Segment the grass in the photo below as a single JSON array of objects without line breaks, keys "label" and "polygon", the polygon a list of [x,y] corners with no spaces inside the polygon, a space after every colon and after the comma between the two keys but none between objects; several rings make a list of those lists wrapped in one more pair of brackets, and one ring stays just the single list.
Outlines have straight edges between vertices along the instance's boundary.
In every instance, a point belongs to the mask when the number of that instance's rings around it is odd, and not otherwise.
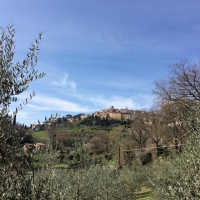
[{"label": "grass", "polygon": [[136,194],[137,200],[153,200],[151,193],[151,189],[149,187],[143,186],[142,186],[140,191],[136,192]]},{"label": "grass", "polygon": [[43,140],[47,139],[48,135],[47,131],[34,131],[36,132],[32,132],[32,134],[33,138],[39,140]]},{"label": "grass", "polygon": [[69,167],[69,165],[64,163],[59,163],[55,164],[51,167],[54,169],[68,169]]},{"label": "grass", "polygon": [[103,132],[112,130],[111,128],[105,127],[106,128],[98,127],[94,127],[83,125],[79,125],[81,126],[72,127],[74,128],[66,128],[66,129],[61,131],[61,133],[66,133],[64,132],[73,133],[79,133],[83,132],[92,133],[90,134],[95,133],[101,133]]}]

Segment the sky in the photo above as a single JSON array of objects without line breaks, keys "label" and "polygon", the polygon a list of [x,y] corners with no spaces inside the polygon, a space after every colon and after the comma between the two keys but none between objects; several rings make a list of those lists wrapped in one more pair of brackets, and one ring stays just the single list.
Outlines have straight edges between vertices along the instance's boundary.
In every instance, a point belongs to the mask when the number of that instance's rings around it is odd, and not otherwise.
[{"label": "sky", "polygon": [[148,110],[154,105],[154,96],[152,92],[155,86],[155,82],[168,76],[168,66],[178,62],[182,59],[187,59],[191,64],[200,60],[200,0],[191,1],[185,0],[106,0],[13,0],[1,0],[0,13],[0,27],[4,28],[13,24],[16,30],[15,38],[15,51],[14,62],[21,61],[25,59],[30,47],[41,32],[43,36],[40,47],[36,69],[40,72],[46,72],[45,77],[31,83],[28,90],[19,96],[17,104],[11,105],[11,111],[28,97],[35,90],[36,96],[17,114],[17,122],[28,125],[44,120],[45,116],[49,117],[58,113],[60,117],[70,114],[75,115],[79,113],[91,114],[97,111],[113,106],[118,109],[123,108],[134,110]]}]

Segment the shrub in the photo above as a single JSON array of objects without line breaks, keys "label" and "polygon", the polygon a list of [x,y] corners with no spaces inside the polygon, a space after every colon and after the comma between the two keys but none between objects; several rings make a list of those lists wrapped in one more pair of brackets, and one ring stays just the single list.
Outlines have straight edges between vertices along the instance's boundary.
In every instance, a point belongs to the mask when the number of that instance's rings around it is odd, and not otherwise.
[{"label": "shrub", "polygon": [[158,192],[164,197],[168,199],[200,199],[200,195],[199,191],[200,185],[200,158],[199,154],[200,148],[200,142],[199,138],[191,136],[188,141],[183,153],[181,155],[169,160],[164,160],[157,164],[152,166],[152,170],[149,176],[149,180],[154,189]]}]

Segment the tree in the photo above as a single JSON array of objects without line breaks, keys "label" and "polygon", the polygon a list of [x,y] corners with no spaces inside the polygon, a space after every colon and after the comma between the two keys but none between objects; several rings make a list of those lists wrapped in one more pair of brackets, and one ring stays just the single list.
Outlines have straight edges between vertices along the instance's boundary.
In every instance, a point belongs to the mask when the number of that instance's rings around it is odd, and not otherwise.
[{"label": "tree", "polygon": [[[28,89],[30,83],[41,78],[46,74],[40,73],[35,68],[37,61],[39,49],[38,47],[42,37],[41,32],[38,37],[38,38],[33,45],[32,44],[26,58],[21,62],[14,62],[13,60],[15,52],[14,53],[15,45],[14,38],[15,32],[15,28],[12,26],[10,26],[6,29],[0,28],[2,29],[0,39],[0,154],[2,158],[0,161],[0,195],[1,199],[15,199],[19,197],[19,199],[33,199],[42,191],[36,187],[33,189],[34,180],[33,176],[27,178],[26,172],[28,169],[33,171],[33,166],[31,162],[31,158],[24,156],[22,152],[22,148],[20,144],[23,138],[22,138],[20,129],[17,128],[15,119],[18,112],[21,109],[29,102],[35,94],[34,92],[20,104],[13,114],[10,114],[9,111],[10,106],[13,102],[17,102],[17,96],[21,94]],[[10,123],[14,117],[14,126]]]},{"label": "tree", "polygon": [[146,122],[145,124],[147,133],[152,142],[154,143],[156,147],[157,157],[159,156],[160,152],[160,147],[162,144],[162,140],[165,133],[166,125],[165,127],[163,116],[160,110],[154,110],[146,114]]},{"label": "tree", "polygon": [[14,56],[15,42],[14,43],[15,28],[12,26],[8,26],[7,31],[4,29],[2,29],[0,41],[0,123],[1,133],[4,137],[6,141],[6,135],[8,134],[2,132],[5,126],[9,126],[13,117],[14,120],[14,124],[16,124],[16,116],[19,110],[23,108],[23,106],[27,104],[29,100],[31,100],[35,93],[31,94],[29,98],[26,98],[25,102],[21,103],[12,115],[9,115],[9,109],[12,102],[17,102],[17,96],[27,90],[31,82],[38,79],[43,77],[46,74],[42,73],[38,74],[38,70],[35,70],[35,66],[37,63],[38,49],[40,41],[43,35],[40,33],[38,38],[35,43],[31,46],[30,51],[27,55],[26,59],[24,59],[22,63],[18,62],[16,64],[13,60]]},{"label": "tree", "polygon": [[191,64],[186,60],[182,61],[171,66],[170,67],[169,75],[167,79],[161,80],[156,82],[154,91],[153,91],[156,96],[158,101],[160,104],[160,108],[164,111],[166,120],[168,124],[167,129],[168,127],[168,132],[173,138],[177,151],[181,151],[178,146],[178,139],[182,146],[182,144],[187,132],[188,122],[195,127],[198,117],[199,113],[195,110],[200,104],[200,62]]},{"label": "tree", "polygon": [[142,152],[142,148],[146,147],[145,146],[146,141],[148,140],[148,136],[146,128],[145,123],[143,116],[141,116],[134,119],[134,120],[131,124],[131,135],[134,140],[137,143],[139,150],[140,148],[140,152]]},{"label": "tree", "polygon": [[153,169],[149,176],[151,184],[165,199],[199,199],[200,195],[199,191],[200,185],[199,176],[200,178],[200,161],[199,157],[200,139],[199,140],[200,132],[200,122],[199,118],[200,110],[200,62],[190,65],[188,61],[182,61],[176,64],[171,67],[170,75],[168,79],[162,81],[156,82],[156,88],[154,91],[161,103],[168,130],[168,132],[174,139],[176,149],[180,151],[178,148],[178,139],[181,145],[185,136],[189,135],[185,143],[186,143],[181,154],[170,160],[165,161],[153,166]]},{"label": "tree", "polygon": [[[20,62],[14,63],[13,59],[14,57],[14,53],[15,45],[14,41],[15,29],[12,25],[7,29],[8,33],[3,29],[2,30],[0,42],[0,89],[1,87],[0,93],[0,97],[1,101],[0,104],[1,108],[0,113],[2,118],[7,119],[5,117],[8,113],[9,108],[11,103],[18,101],[16,96],[22,93],[29,88],[29,83],[42,77],[46,74],[42,73],[38,74],[38,70],[35,70],[35,66],[37,63],[38,49],[40,41],[43,35],[40,33],[38,38],[35,43],[31,46],[30,51],[27,55],[27,57],[21,64]],[[20,109],[35,95],[34,91],[30,97],[26,99],[26,101],[17,108],[13,115],[16,115],[19,109]]]},{"label": "tree", "polygon": [[131,124],[131,129],[130,131],[131,133],[129,137],[134,140],[135,143],[136,141],[137,147],[139,150],[138,154],[139,158],[139,161],[143,161],[142,160],[143,153],[142,153],[148,139],[148,137],[149,137],[146,129],[144,116],[141,115],[134,119],[134,120]]},{"label": "tree", "polygon": [[200,100],[200,62],[195,63],[191,65],[187,60],[183,60],[179,63],[177,63],[169,67],[170,69],[168,78],[163,80],[157,81],[155,84],[154,94],[158,97],[159,101],[161,101],[165,103],[168,102],[179,102],[185,105],[186,106],[188,106],[188,103],[195,102],[199,102]]},{"label": "tree", "polygon": [[155,164],[157,165],[152,165],[152,170],[149,174],[149,180],[152,186],[162,197],[160,195],[159,199],[192,199],[196,200],[200,199],[200,195],[199,191],[200,185],[200,161],[199,157],[200,145],[199,135],[198,137],[192,132],[181,155],[174,158],[170,160],[163,161],[160,163]]},{"label": "tree", "polygon": [[[164,136],[172,142],[173,142],[177,153],[181,153],[183,144],[185,140],[188,136],[188,117],[191,116],[187,113],[189,112],[184,113],[185,110],[186,109],[179,104],[175,103],[169,103],[162,106],[163,119],[165,128],[166,135]],[[194,118],[196,116],[192,116],[194,120]]]}]

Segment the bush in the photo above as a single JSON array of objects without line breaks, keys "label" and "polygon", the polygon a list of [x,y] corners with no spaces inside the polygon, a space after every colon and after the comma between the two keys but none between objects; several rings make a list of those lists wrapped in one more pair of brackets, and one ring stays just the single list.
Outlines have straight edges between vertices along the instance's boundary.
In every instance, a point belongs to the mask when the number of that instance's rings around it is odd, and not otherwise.
[{"label": "bush", "polygon": [[[96,198],[101,199],[128,199],[132,200],[135,199],[134,191],[136,190],[136,184],[137,184],[135,180],[133,171],[126,169],[122,171],[118,175],[118,170],[114,168],[108,166],[104,170],[99,167],[91,166],[92,167],[77,170],[75,173],[74,170],[51,170],[47,172],[51,178],[48,182],[48,187],[52,195],[53,199],[96,199]],[[38,174],[39,177],[42,174]]]},{"label": "bush", "polygon": [[149,180],[154,189],[158,192],[164,197],[168,199],[200,199],[200,195],[199,191],[200,185],[200,158],[199,154],[200,150],[200,142],[199,138],[192,136],[188,140],[187,144],[182,154],[170,160],[164,160],[157,164],[152,166],[152,170],[149,176]]},{"label": "bush", "polygon": [[152,163],[153,158],[152,157],[152,153],[150,152],[146,152],[148,153],[142,153],[141,157],[142,165],[145,165],[150,163],[151,161]]}]

